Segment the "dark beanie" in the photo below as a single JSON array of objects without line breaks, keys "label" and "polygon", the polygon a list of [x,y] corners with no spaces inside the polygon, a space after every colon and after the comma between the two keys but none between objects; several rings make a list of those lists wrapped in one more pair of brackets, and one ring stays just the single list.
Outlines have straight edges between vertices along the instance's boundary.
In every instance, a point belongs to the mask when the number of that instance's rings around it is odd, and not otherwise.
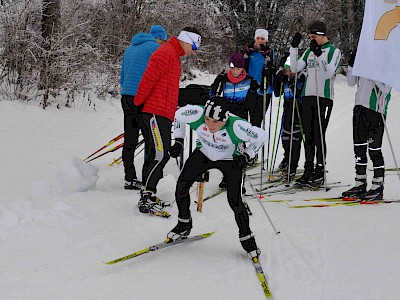
[{"label": "dark beanie", "polygon": [[207,116],[215,120],[220,121],[225,121],[229,118],[229,113],[226,101],[224,98],[220,97],[215,97],[208,100],[207,101],[204,108],[204,112],[205,116]]},{"label": "dark beanie", "polygon": [[324,22],[320,21],[315,21],[311,23],[308,28],[310,34],[322,35],[325,36],[327,32],[326,24]]},{"label": "dark beanie", "polygon": [[236,53],[232,53],[229,58],[229,63],[230,67],[244,68],[245,67],[245,63],[243,55],[239,52],[234,52]]}]

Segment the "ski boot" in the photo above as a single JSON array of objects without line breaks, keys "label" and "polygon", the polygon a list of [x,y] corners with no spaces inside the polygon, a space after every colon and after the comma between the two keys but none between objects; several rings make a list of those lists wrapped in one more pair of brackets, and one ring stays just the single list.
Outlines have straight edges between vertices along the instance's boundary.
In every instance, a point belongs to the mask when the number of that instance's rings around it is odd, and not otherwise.
[{"label": "ski boot", "polygon": [[363,201],[367,201],[382,200],[383,198],[383,194],[384,186],[383,177],[376,177],[378,178],[373,178],[372,185],[370,190],[360,195],[359,194],[359,199]]},{"label": "ski boot", "polygon": [[125,180],[125,183],[124,188],[127,190],[140,190],[142,186],[142,182],[137,179],[135,179],[128,181],[129,180]]},{"label": "ski boot", "polygon": [[164,243],[170,243],[175,241],[178,240],[186,238],[190,233],[192,228],[192,220],[191,218],[187,219],[178,218],[178,224],[167,234],[167,238]]},{"label": "ski boot", "polygon": [[170,215],[169,213],[163,210],[163,206],[164,207],[169,205],[165,205],[169,202],[165,202],[156,197],[154,193],[150,191],[141,191],[141,197],[138,203],[139,211],[142,213],[147,213],[152,214],[156,216],[160,216],[168,218]]},{"label": "ski boot", "polygon": [[319,164],[317,164],[317,165],[311,179],[313,186],[322,186],[324,183],[324,169],[323,165]]},{"label": "ski boot", "polygon": [[296,180],[296,183],[301,186],[303,185],[310,184],[314,173],[314,164],[311,162],[306,162],[305,164],[305,168],[304,172],[302,176]]},{"label": "ski boot", "polygon": [[356,175],[355,182],[356,180],[355,186],[346,191],[342,193],[342,197],[358,197],[366,192],[367,186],[367,175]]},{"label": "ski boot", "polygon": [[257,258],[258,261],[259,257],[259,256],[261,253],[260,249],[258,248],[254,237],[251,233],[247,235],[242,237],[239,237],[240,242],[243,248],[248,254],[251,259],[254,260],[254,258]]}]

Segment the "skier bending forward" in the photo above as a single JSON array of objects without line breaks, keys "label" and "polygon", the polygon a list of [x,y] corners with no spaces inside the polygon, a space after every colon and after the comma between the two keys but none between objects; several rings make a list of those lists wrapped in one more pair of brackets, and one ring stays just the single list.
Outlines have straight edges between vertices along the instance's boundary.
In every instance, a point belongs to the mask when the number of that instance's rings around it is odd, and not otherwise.
[{"label": "skier bending forward", "polygon": [[[253,126],[247,121],[229,113],[226,106],[226,100],[218,96],[207,101],[204,107],[195,105],[188,105],[177,110],[175,115],[174,132],[175,142],[170,151],[171,157],[177,157],[181,152],[185,135],[186,124],[189,124],[191,129],[195,130],[198,135],[197,147],[191,154],[185,163],[177,182],[175,196],[179,212],[178,217],[178,223],[167,235],[167,240],[177,240],[190,234],[192,227],[192,220],[190,210],[190,199],[189,190],[197,177],[207,170],[216,168],[222,172],[227,179],[227,200],[234,213],[236,222],[239,229],[239,238],[243,248],[251,258],[258,257],[259,253],[255,240],[249,226],[249,217],[241,198],[241,194],[243,182],[243,171],[247,164],[256,154],[266,141],[267,135],[263,129]],[[245,141],[250,143],[244,148]]]}]

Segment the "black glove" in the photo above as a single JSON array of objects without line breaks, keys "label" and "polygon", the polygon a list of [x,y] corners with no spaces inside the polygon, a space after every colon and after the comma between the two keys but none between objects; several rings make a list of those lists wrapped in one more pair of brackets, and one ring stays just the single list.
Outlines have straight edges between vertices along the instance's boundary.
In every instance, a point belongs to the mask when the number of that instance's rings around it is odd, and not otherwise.
[{"label": "black glove", "polygon": [[285,64],[287,59],[290,55],[290,54],[289,52],[285,52],[283,56],[280,61],[279,65],[280,67],[284,67]]},{"label": "black glove", "polygon": [[274,70],[274,69],[272,65],[272,61],[268,61],[265,65],[265,66],[262,72],[262,76],[265,77],[266,77],[268,83],[271,83],[272,81],[272,77]]},{"label": "black glove", "polygon": [[322,54],[322,50],[320,44],[319,46],[317,42],[315,41],[317,40],[311,40],[310,45],[310,50],[318,57]]},{"label": "black glove", "polygon": [[282,82],[288,81],[288,77],[282,69],[281,72],[280,70],[276,76],[276,81],[278,81],[280,85],[281,81]]},{"label": "black glove", "polygon": [[350,54],[350,58],[348,64],[350,67],[353,67],[356,55],[357,50],[353,50]]},{"label": "black glove", "polygon": [[140,116],[141,113],[143,108],[143,105],[139,106],[133,105],[133,108],[132,108],[134,115],[139,116]]},{"label": "black glove", "polygon": [[183,148],[184,139],[182,138],[177,138],[176,137],[175,142],[171,147],[169,151],[170,156],[174,158],[175,158],[179,157],[182,152]]},{"label": "black glove", "polygon": [[262,72],[262,76],[267,78],[267,81],[269,81],[270,77],[271,79],[272,69],[270,68],[264,68]]},{"label": "black glove", "polygon": [[244,153],[240,155],[233,158],[234,167],[238,169],[243,170],[248,164],[250,160],[250,158],[248,154],[246,153]]},{"label": "black glove", "polygon": [[292,39],[291,45],[293,48],[297,48],[299,45],[302,39],[302,37],[300,33],[298,32],[296,32]]}]

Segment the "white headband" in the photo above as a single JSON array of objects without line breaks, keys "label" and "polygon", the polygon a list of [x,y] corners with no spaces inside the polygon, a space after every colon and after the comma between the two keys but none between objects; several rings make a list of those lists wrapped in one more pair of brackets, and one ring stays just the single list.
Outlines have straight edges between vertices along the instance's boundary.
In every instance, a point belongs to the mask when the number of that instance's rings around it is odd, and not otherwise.
[{"label": "white headband", "polygon": [[254,39],[255,39],[260,36],[264,37],[266,40],[267,42],[268,40],[268,31],[264,29],[257,29],[255,32],[255,34]]},{"label": "white headband", "polygon": [[179,40],[187,43],[192,44],[194,43],[199,49],[201,41],[201,36],[195,33],[187,31],[182,30],[177,38]]}]

